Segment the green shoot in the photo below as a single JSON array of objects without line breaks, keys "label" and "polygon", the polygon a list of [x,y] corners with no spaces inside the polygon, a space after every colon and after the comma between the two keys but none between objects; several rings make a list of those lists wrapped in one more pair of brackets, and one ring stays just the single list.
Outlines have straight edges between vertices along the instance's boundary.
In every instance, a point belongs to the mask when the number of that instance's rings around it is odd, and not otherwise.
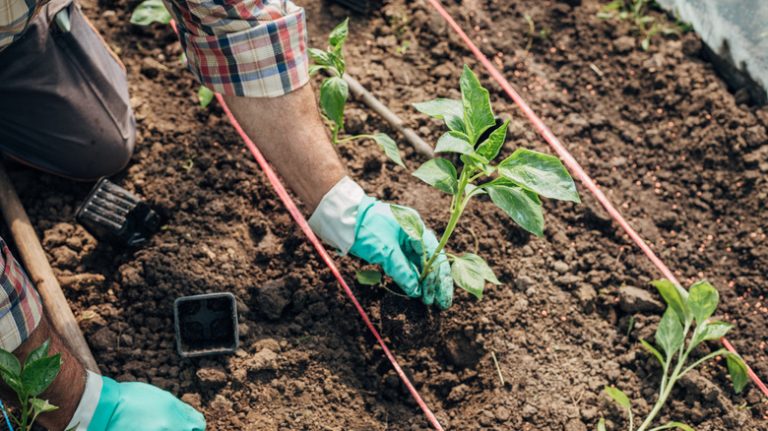
[{"label": "green shoot", "polygon": [[198,99],[199,103],[202,108],[206,108],[210,104],[214,97],[215,93],[204,85],[201,85],[198,90]]},{"label": "green shoot", "polygon": [[643,50],[647,51],[650,47],[653,37],[660,33],[667,34],[676,34],[680,32],[677,28],[667,27],[660,24],[655,17],[648,15],[650,8],[654,3],[652,0],[614,0],[602,7],[597,16],[603,19],[611,19],[628,20],[633,23],[636,31],[641,39],[641,46]]},{"label": "green shoot", "polygon": [[50,342],[48,340],[28,355],[23,365],[19,361],[11,352],[0,349],[0,377],[11,389],[16,394],[19,405],[17,414],[11,414],[10,417],[20,431],[29,431],[40,414],[56,410],[57,406],[51,405],[48,401],[37,397],[50,386],[57,376],[61,368],[61,354],[48,356]]},{"label": "green shoot", "polygon": [[[692,427],[679,422],[671,422],[651,428],[654,422],[669,398],[673,388],[678,381],[689,372],[704,363],[718,357],[725,357],[735,392],[740,393],[748,383],[748,374],[746,365],[739,356],[723,348],[714,351],[694,361],[689,361],[691,355],[702,342],[722,339],[733,325],[712,318],[719,302],[719,293],[708,281],[701,281],[694,283],[687,292],[667,280],[659,280],[651,283],[656,287],[667,304],[667,309],[662,318],[655,333],[655,347],[645,340],[641,340],[641,346],[659,362],[663,374],[660,385],[658,398],[651,411],[638,427],[634,429],[634,417],[630,400],[621,390],[613,386],[606,387],[604,392],[611,398],[628,414],[628,431],[657,431],[667,429],[680,429],[686,431],[693,431]],[[598,431],[605,431],[605,424],[602,419],[598,425]]]},{"label": "green shoot", "polygon": [[545,40],[549,38],[551,31],[549,28],[543,28],[537,32],[536,29],[536,25],[532,17],[526,13],[523,16],[528,26],[527,35],[527,39],[528,39],[525,50],[526,54],[533,47],[534,40],[538,39]]},{"label": "green shoot", "polygon": [[[434,118],[443,120],[449,130],[438,139],[435,153],[457,153],[461,164],[459,169],[446,158],[435,158],[421,165],[413,175],[452,197],[450,207],[450,217],[436,249],[431,256],[422,255],[421,276],[422,281],[433,269],[433,265],[438,255],[447,245],[471,199],[484,194],[522,228],[538,236],[543,236],[544,220],[540,195],[548,198],[574,202],[580,202],[573,179],[557,157],[521,148],[497,164],[493,164],[505,142],[509,121],[497,125],[492,109],[489,94],[469,67],[465,66],[460,81],[462,100],[438,99],[413,105],[417,110]],[[481,257],[473,253],[458,255],[447,253],[452,265],[452,278],[457,285],[480,299],[486,282],[500,284],[491,268]],[[422,225],[410,212],[400,207],[393,207],[394,216],[410,237],[421,241]]]},{"label": "green shoot", "polygon": [[309,48],[309,55],[315,64],[310,67],[309,72],[312,76],[321,71],[327,72],[330,76],[324,79],[320,88],[320,106],[323,117],[330,130],[332,143],[336,145],[348,142],[365,139],[373,140],[390,159],[399,166],[404,167],[398,148],[394,140],[384,133],[354,135],[341,138],[340,136],[344,130],[344,111],[349,95],[349,88],[347,83],[343,78],[346,68],[346,64],[343,52],[343,48],[348,36],[348,18],[341,23],[329,34],[327,50],[315,48]]},{"label": "green shoot", "polygon": [[163,24],[168,24],[172,19],[162,0],[145,0],[136,7],[132,13],[130,19],[131,24],[142,26],[146,26],[155,22]]}]

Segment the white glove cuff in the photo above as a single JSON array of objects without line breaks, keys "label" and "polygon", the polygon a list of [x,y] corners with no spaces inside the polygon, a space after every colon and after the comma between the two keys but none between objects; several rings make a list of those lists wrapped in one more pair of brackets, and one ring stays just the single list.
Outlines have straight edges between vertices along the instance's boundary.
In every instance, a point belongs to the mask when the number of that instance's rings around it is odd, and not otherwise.
[{"label": "white glove cuff", "polygon": [[309,220],[309,224],[316,235],[328,244],[338,249],[341,254],[346,254],[354,243],[356,222],[358,207],[365,194],[362,188],[346,175],[333,187],[324,196]]},{"label": "white glove cuff", "polygon": [[101,394],[103,382],[101,376],[90,371],[86,371],[86,381],[85,388],[79,404],[70,422],[65,428],[66,430],[83,431],[87,431],[97,407]]}]

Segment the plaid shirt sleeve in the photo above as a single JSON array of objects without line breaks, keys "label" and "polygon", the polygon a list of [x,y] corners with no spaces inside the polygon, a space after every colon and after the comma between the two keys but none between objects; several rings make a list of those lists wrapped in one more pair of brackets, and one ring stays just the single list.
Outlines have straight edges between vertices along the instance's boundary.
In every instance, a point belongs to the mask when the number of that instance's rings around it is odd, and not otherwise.
[{"label": "plaid shirt sleeve", "polygon": [[0,348],[9,351],[13,351],[18,347],[28,338],[30,333],[38,326],[43,313],[41,299],[24,271],[15,259],[4,241],[0,237]]},{"label": "plaid shirt sleeve", "polygon": [[29,22],[34,15],[41,2],[30,0],[0,0],[0,51],[10,45],[26,28]]},{"label": "plaid shirt sleeve", "polygon": [[230,95],[252,97],[274,97],[283,95],[299,88],[308,82],[307,36],[304,10],[288,0],[164,0],[179,25],[180,38],[185,50],[190,67],[201,83],[216,92]]}]

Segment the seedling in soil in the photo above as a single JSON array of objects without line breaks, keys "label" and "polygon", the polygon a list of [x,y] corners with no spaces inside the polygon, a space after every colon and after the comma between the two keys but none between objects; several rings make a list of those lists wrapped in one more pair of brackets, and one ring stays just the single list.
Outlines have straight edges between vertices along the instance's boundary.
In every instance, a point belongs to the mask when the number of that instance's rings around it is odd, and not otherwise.
[{"label": "seedling in soil", "polygon": [[537,32],[536,29],[536,25],[532,17],[528,14],[524,14],[524,18],[528,26],[527,37],[528,37],[528,41],[525,48],[526,54],[532,47],[535,39],[546,40],[549,38],[551,31],[549,28],[543,28]]},{"label": "seedling in soil", "polygon": [[[739,356],[723,348],[717,350],[689,363],[690,357],[696,348],[704,342],[723,338],[733,325],[712,318],[719,301],[719,293],[708,281],[700,281],[693,284],[688,292],[678,288],[669,280],[659,280],[651,283],[656,287],[667,304],[667,308],[659,324],[655,334],[655,347],[645,340],[641,340],[642,347],[660,363],[663,372],[657,400],[649,414],[636,429],[634,425],[634,418],[631,402],[626,394],[614,386],[606,387],[604,391],[610,397],[628,414],[628,431],[658,431],[668,429],[681,429],[685,431],[693,431],[692,427],[680,422],[672,422],[650,428],[668,400],[676,383],[689,372],[704,363],[718,357],[725,357],[735,391],[740,393],[748,383],[747,369],[745,364]],[[598,424],[597,431],[606,431],[605,424],[602,419]]]},{"label": "seedling in soil", "polygon": [[654,3],[652,0],[614,0],[602,7],[597,16],[603,19],[611,19],[628,20],[633,23],[637,32],[641,38],[641,46],[646,52],[649,48],[653,37],[660,33],[667,34],[677,34],[681,31],[675,28],[664,26],[657,22],[655,17],[648,15],[650,8]]},{"label": "seedling in soil", "polygon": [[50,341],[48,340],[28,355],[23,365],[19,361],[11,352],[0,349],[0,376],[16,395],[18,400],[19,406],[16,413],[7,413],[11,420],[20,431],[29,431],[40,414],[59,409],[47,401],[37,397],[50,386],[57,376],[61,368],[61,354],[48,355]]},{"label": "seedling in soil", "polygon": [[312,76],[321,71],[327,72],[330,76],[324,79],[320,88],[320,106],[323,117],[331,132],[331,140],[334,145],[360,140],[369,139],[375,141],[388,158],[401,167],[405,167],[403,163],[395,141],[385,133],[367,134],[339,137],[344,130],[344,111],[349,95],[348,83],[343,79],[346,67],[343,51],[344,45],[348,36],[348,18],[331,31],[328,40],[328,50],[309,48],[309,54],[315,64],[310,67],[309,71]]},{"label": "seedling in soil", "polygon": [[[580,202],[573,179],[557,157],[526,149],[519,148],[498,164],[494,164],[505,141],[509,121],[497,124],[491,105],[489,94],[469,67],[465,66],[460,81],[462,100],[438,99],[413,105],[417,110],[434,118],[444,120],[449,130],[439,138],[434,153],[454,153],[460,155],[460,169],[446,158],[435,158],[421,165],[413,175],[452,197],[448,223],[432,256],[423,255],[420,276],[422,280],[431,272],[438,254],[446,247],[471,199],[484,194],[522,228],[538,236],[542,236],[544,224],[541,196],[564,201]],[[482,258],[474,253],[455,254],[447,253],[452,265],[452,278],[457,285],[480,299],[486,282],[500,284],[492,270]],[[407,234],[418,241],[422,239],[423,227],[415,213],[408,208],[393,206],[394,215]]]},{"label": "seedling in soil", "polygon": [[[170,12],[166,8],[162,0],[146,0],[137,6],[131,14],[130,23],[135,25],[144,26],[148,26],[154,23],[169,24],[172,19]],[[201,84],[198,90],[198,102],[202,108],[206,108],[214,98],[214,92]],[[183,53],[180,58],[180,62],[185,65],[186,63],[186,57]]]}]

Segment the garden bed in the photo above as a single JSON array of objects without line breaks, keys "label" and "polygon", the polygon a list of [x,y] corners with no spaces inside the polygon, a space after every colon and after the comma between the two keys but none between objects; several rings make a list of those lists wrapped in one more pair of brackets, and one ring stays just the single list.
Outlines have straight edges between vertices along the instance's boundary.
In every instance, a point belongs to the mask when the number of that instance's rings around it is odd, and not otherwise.
[{"label": "garden bed", "polygon": [[[142,380],[169,390],[204,411],[212,430],[314,429],[426,429],[426,422],[332,278],[290,218],[217,106],[202,110],[196,103],[197,85],[179,61],[180,47],[169,27],[138,28],[127,23],[136,1],[82,1],[85,10],[128,67],[133,105],[139,122],[139,141],[131,165],[115,181],[151,201],[168,220],[163,230],[134,254],[99,245],[73,222],[75,209],[90,187],[18,168],[12,175],[103,372],[120,380]],[[765,300],[768,220],[765,216],[768,111],[739,105],[699,55],[702,47],[695,34],[657,38],[646,53],[632,35],[630,24],[598,19],[599,3],[592,1],[466,1],[449,9],[499,66],[685,285],[704,276],[719,288],[723,300],[719,313],[736,326],[729,339],[760,376],[767,377]],[[611,429],[619,429],[623,417],[600,392],[606,384],[615,384],[629,393],[643,413],[654,401],[657,367],[638,347],[638,338],[650,338],[662,310],[655,295],[620,287],[631,286],[651,292],[648,282],[660,275],[590,198],[583,192],[584,204],[545,201],[546,236],[537,239],[515,226],[486,199],[480,199],[468,211],[452,245],[471,251],[476,241],[503,284],[488,287],[482,302],[459,290],[453,308],[440,313],[377,288],[355,286],[362,302],[446,429],[587,430],[604,414]],[[443,22],[421,1],[393,0],[371,18],[353,17],[347,52],[349,72],[433,143],[443,129],[408,105],[439,96],[456,98],[462,63],[475,64]],[[764,430],[765,401],[755,387],[733,396],[724,367],[712,363],[682,383],[664,416],[691,424],[698,430]],[[184,360],[175,351],[172,302],[179,296],[228,290],[239,298],[241,350],[234,356]],[[448,200],[408,173],[425,160],[402,145],[408,171],[389,163],[373,143],[338,148],[352,176],[377,197],[416,207],[436,231],[445,228]],[[495,111],[512,120],[504,155],[519,147],[550,151],[510,102],[499,93],[492,96]],[[346,15],[342,8],[318,2],[307,5],[312,45],[323,46],[328,31]],[[346,126],[353,133],[392,130],[363,105],[351,105]],[[349,281],[361,262],[339,258]],[[538,35],[526,52],[530,37],[524,14],[531,16]],[[502,385],[493,360],[495,354],[504,380]]]}]

